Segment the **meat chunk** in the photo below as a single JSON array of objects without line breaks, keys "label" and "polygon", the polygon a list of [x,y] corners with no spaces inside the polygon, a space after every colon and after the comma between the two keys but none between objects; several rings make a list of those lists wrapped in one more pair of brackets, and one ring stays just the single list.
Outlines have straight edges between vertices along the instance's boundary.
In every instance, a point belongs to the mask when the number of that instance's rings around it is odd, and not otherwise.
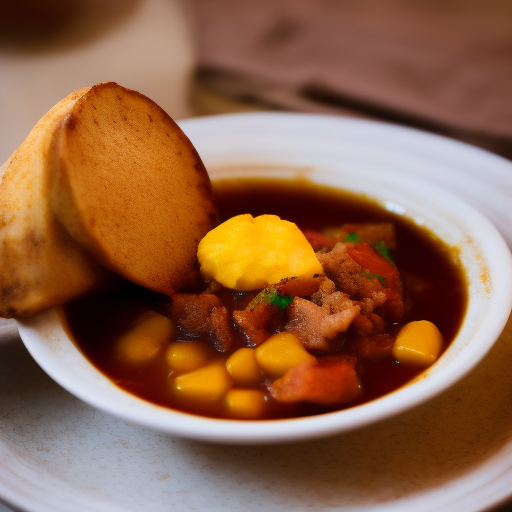
[{"label": "meat chunk", "polygon": [[284,279],[275,286],[279,295],[287,295],[303,297],[311,296],[313,294],[317,292],[326,278],[322,275],[317,275],[310,278],[302,277],[295,277]]},{"label": "meat chunk", "polygon": [[323,308],[328,310],[331,315],[353,308],[356,303],[350,299],[350,297],[345,293],[339,291],[335,291],[325,297],[321,304]]},{"label": "meat chunk", "polygon": [[347,249],[348,244],[338,243],[329,253],[318,253],[317,256],[324,269],[326,276],[334,282],[338,290],[345,292],[351,297],[357,300],[370,296],[374,292],[383,290],[383,287],[377,278],[373,278],[365,277],[363,267],[352,258]]},{"label": "meat chunk", "polygon": [[354,367],[356,359],[336,357],[319,358],[316,363],[307,362],[299,365],[288,371],[282,378],[278,379],[269,386],[269,391],[275,400],[286,403],[303,401],[325,405],[338,404],[351,401],[360,393],[360,384]]},{"label": "meat chunk", "polygon": [[334,282],[326,277],[324,277],[318,289],[315,293],[310,296],[311,300],[316,304],[321,306],[326,297],[336,291],[336,286]]},{"label": "meat chunk", "polygon": [[325,351],[331,348],[330,340],[334,339],[338,334],[347,330],[354,318],[358,316],[361,308],[350,301],[344,301],[345,308],[331,312],[330,306],[319,306],[313,302],[302,298],[296,297],[292,303],[288,306],[287,311],[289,320],[285,327],[286,330],[296,335],[302,342],[305,347],[310,350],[321,350]]},{"label": "meat chunk", "polygon": [[204,293],[199,295],[193,294],[181,293],[173,296],[168,314],[178,325],[183,330],[194,335],[201,336],[209,336],[216,350],[223,352],[227,351],[232,346],[234,339],[230,317],[229,313],[222,303],[219,298],[212,294]]},{"label": "meat chunk", "polygon": [[265,341],[271,334],[268,328],[272,318],[279,310],[279,308],[266,302],[261,302],[253,306],[249,305],[246,309],[233,312],[233,318],[235,322],[242,330],[246,336],[248,342],[248,346],[254,347],[259,345]]},{"label": "meat chunk", "polygon": [[401,295],[402,287],[398,271],[395,265],[379,253],[370,245],[366,243],[360,243],[356,244],[347,244],[347,251],[350,257],[360,265],[366,271],[370,273],[381,277],[384,287],[395,291],[397,295]]},{"label": "meat chunk", "polygon": [[234,338],[232,323],[230,315],[226,307],[223,306],[219,307],[214,307],[211,312],[210,317],[210,325],[211,327],[210,334],[214,347],[220,352],[225,352],[229,350],[233,344]]},{"label": "meat chunk", "polygon": [[385,304],[387,300],[387,295],[383,292],[376,292],[370,297],[365,298],[359,302],[361,309],[361,314],[355,318],[352,325],[355,331],[359,334],[370,334],[375,329],[381,330],[386,326],[382,316],[374,313],[374,310],[379,308]]},{"label": "meat chunk", "polygon": [[367,359],[373,361],[377,361],[387,356],[391,355],[395,337],[385,333],[369,336],[363,336],[357,337],[351,340],[347,348],[348,352],[358,358]]},{"label": "meat chunk", "polygon": [[308,296],[316,292],[325,278],[324,276],[314,276],[310,278],[300,277],[287,278],[274,285],[270,285],[259,293],[249,304],[244,310],[238,310],[234,312],[233,317],[235,322],[242,330],[246,336],[250,346],[258,346],[270,336],[272,332],[270,326],[274,317],[282,308],[286,307],[287,301],[283,302],[281,306],[275,305],[274,300],[285,297],[302,296]]},{"label": "meat chunk", "polygon": [[[394,321],[399,320],[403,314],[404,310],[402,298],[402,286],[396,266],[379,254],[368,244],[364,243],[352,244],[339,242],[330,252],[316,254],[321,263],[328,278],[333,281],[337,289],[348,294],[350,298],[361,302],[362,313],[366,315],[378,308],[383,307],[383,311]],[[320,288],[325,296],[330,290]],[[314,295],[312,300],[317,300],[323,295]]]}]

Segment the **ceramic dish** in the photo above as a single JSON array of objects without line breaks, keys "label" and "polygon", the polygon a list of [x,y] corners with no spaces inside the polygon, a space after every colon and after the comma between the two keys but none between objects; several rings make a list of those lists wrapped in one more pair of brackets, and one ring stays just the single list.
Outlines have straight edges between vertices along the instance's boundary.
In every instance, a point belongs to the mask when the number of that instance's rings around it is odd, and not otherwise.
[{"label": "ceramic dish", "polygon": [[[156,432],[97,410],[69,394],[43,373],[18,339],[0,343],[0,499],[17,509],[29,512],[105,512],[237,510],[249,512],[265,509],[277,512],[295,511],[408,512],[480,512],[512,496],[512,375],[509,368],[512,357],[512,326],[510,322],[487,356],[466,377],[434,399],[387,420],[351,432],[316,441],[275,446],[231,446],[203,443]],[[512,215],[509,205],[512,194],[512,163],[491,154],[444,138],[389,125],[342,119],[313,117],[307,123],[266,114],[187,120],[181,124],[200,152],[225,150],[243,142],[248,146],[264,124],[269,139],[292,138],[307,146],[313,137],[321,137],[331,147],[329,154],[333,160],[370,163],[425,178],[457,193],[491,218],[512,248]]]},{"label": "ceramic dish", "polygon": [[[262,421],[217,420],[179,412],[151,404],[121,390],[93,367],[80,353],[64,331],[55,309],[20,322],[20,334],[28,350],[40,366],[58,383],[79,398],[96,407],[119,417],[162,432],[202,440],[227,443],[260,444],[297,441],[345,432],[379,421],[421,404],[451,386],[466,374],[482,359],[501,333],[509,314],[512,301],[512,270],[510,254],[506,244],[493,226],[475,209],[449,192],[422,179],[390,166],[377,151],[372,152],[339,138],[319,133],[305,138],[300,132],[301,127],[318,124],[328,132],[330,122],[334,133],[338,121],[323,117],[277,114],[234,116],[202,120],[199,133],[192,133],[191,138],[205,162],[212,179],[243,176],[291,177],[305,176],[312,182],[366,194],[386,208],[411,219],[430,230],[450,245],[457,248],[469,282],[469,304],[461,330],[441,359],[413,382],[377,400],[338,412],[298,419]],[[365,125],[355,122],[355,129]]]}]

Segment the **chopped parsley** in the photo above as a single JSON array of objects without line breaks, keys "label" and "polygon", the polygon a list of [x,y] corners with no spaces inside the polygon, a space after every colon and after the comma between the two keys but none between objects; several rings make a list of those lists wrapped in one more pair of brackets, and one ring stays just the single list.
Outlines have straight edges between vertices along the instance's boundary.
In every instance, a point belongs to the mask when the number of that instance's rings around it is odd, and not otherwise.
[{"label": "chopped parsley", "polygon": [[361,238],[356,232],[351,232],[347,234],[347,235],[343,240],[343,242],[355,242],[353,243],[361,242],[362,239]]},{"label": "chopped parsley", "polygon": [[368,271],[364,271],[362,274],[364,278],[370,279],[374,278],[378,279],[380,283],[383,283],[384,282],[386,278],[383,276],[378,274],[372,273]]},{"label": "chopped parsley", "polygon": [[253,309],[259,304],[263,302],[272,305],[277,305],[280,309],[284,309],[293,301],[294,297],[289,295],[280,296],[277,290],[274,285],[270,285],[261,291],[250,303],[248,307],[249,309]]},{"label": "chopped parsley", "polygon": [[290,304],[294,301],[294,297],[290,295],[279,296],[276,292],[276,295],[270,303],[271,305],[275,305],[279,307],[280,309],[284,309]]},{"label": "chopped parsley", "polygon": [[391,255],[389,250],[385,244],[381,239],[377,244],[374,245],[375,250],[382,256],[387,260],[394,265],[395,263]]}]

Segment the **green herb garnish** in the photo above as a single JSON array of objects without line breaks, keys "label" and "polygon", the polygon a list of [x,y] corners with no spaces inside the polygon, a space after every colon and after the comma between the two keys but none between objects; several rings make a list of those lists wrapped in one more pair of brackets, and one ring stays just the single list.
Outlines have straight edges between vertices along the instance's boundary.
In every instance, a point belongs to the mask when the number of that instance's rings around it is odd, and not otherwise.
[{"label": "green herb garnish", "polygon": [[281,309],[285,309],[288,305],[292,303],[294,299],[294,297],[290,295],[279,296],[277,293],[274,299],[269,303],[277,306]]},{"label": "green herb garnish", "polygon": [[355,232],[349,232],[343,240],[343,242],[355,242],[353,243],[361,242],[361,237]]},{"label": "green herb garnish", "polygon": [[255,296],[248,306],[249,309],[253,309],[259,304],[263,302],[272,305],[277,305],[280,309],[284,309],[293,301],[294,297],[289,295],[280,296],[275,286],[276,285],[269,285]]},{"label": "green herb garnish", "polygon": [[370,279],[374,278],[378,279],[380,283],[383,283],[384,282],[386,278],[383,276],[378,274],[372,273],[368,271],[364,271],[362,274],[362,276],[368,279]]},{"label": "green herb garnish", "polygon": [[387,260],[394,265],[395,265],[395,263],[391,255],[389,250],[383,241],[382,240],[373,246],[377,252]]}]

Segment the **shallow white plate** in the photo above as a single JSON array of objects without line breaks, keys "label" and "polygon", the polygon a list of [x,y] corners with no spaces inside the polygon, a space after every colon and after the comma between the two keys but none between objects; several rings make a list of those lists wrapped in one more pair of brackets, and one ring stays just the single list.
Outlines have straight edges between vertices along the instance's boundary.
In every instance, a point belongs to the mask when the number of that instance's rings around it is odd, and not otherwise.
[{"label": "shallow white plate", "polygon": [[[325,441],[267,448],[213,446],[160,435],[103,414],[79,402],[47,378],[18,343],[0,345],[0,496],[14,505],[31,510],[109,510],[189,510],[222,509],[255,510],[261,508],[276,510],[480,510],[511,493],[512,467],[512,411],[510,405],[512,378],[508,369],[512,351],[512,333],[507,329],[485,360],[468,377],[436,399],[412,411],[365,429]],[[505,208],[512,192],[512,165],[507,161],[465,145],[410,130],[375,123],[311,116],[305,124],[298,116],[261,114],[190,120],[181,124],[210,168],[218,164],[224,147],[238,148],[250,131],[252,144],[259,144],[258,138],[275,141],[274,164],[279,165],[279,139],[298,142],[297,165],[302,165],[300,149],[307,150],[309,140],[325,140],[325,160],[336,157],[350,165],[375,162],[384,169],[398,170],[437,181],[470,200],[493,220],[511,245],[511,220]]]}]

